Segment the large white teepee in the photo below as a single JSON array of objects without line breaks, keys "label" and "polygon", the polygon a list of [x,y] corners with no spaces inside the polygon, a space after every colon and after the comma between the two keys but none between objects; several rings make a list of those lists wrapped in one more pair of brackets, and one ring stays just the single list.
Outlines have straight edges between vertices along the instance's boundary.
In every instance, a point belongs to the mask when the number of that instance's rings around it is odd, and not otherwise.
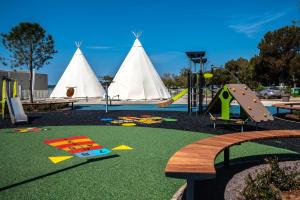
[{"label": "large white teepee", "polygon": [[135,35],[136,37],[135,41],[131,49],[122,64],[109,87],[108,91],[108,95],[114,99],[118,95],[120,99],[127,100],[141,100],[162,99],[166,99],[171,97],[168,91],[154,67],[152,63],[141,44],[138,38],[139,35]]},{"label": "large white teepee", "polygon": [[94,97],[103,97],[105,92],[101,84],[98,80],[96,76],[79,47],[81,46],[77,42],[77,49],[70,62],[57,84],[50,96],[50,98],[58,98],[67,97],[66,93],[69,87],[74,87],[74,93],[73,98]]}]

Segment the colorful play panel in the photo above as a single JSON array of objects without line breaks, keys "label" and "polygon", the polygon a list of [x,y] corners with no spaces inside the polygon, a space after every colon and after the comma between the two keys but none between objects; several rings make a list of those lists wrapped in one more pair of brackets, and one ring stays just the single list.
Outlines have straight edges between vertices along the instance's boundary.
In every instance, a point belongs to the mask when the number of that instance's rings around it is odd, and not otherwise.
[{"label": "colorful play panel", "polygon": [[[159,124],[163,122],[173,122],[177,121],[177,119],[171,118],[163,118],[159,116],[155,116],[149,115],[144,114],[139,117],[133,116],[121,116],[117,118],[119,119],[113,119],[109,121],[107,120],[103,120],[101,121],[106,121],[111,123],[112,124],[124,126],[135,126],[138,124],[144,124],[148,125],[155,124]],[[109,119],[111,119],[110,117]]]},{"label": "colorful play panel", "polygon": [[135,126],[137,125],[134,123],[123,123],[120,125],[128,127]]},{"label": "colorful play panel", "polygon": [[47,158],[49,158],[49,159],[52,163],[56,164],[69,159],[74,157],[72,156],[52,156]]},{"label": "colorful play panel", "polygon": [[113,119],[111,118],[101,118],[101,121],[111,122]]},{"label": "colorful play panel", "polygon": [[24,128],[16,129],[16,132],[24,133],[29,132],[39,132],[43,129],[35,127],[34,127],[30,127],[28,128]]},{"label": "colorful play panel", "polygon": [[68,152],[75,155],[75,156],[84,158],[85,157],[99,156],[107,154],[111,152],[110,150],[101,146],[86,136],[75,136],[66,138],[61,138],[50,140],[45,140],[44,143],[57,148]]},{"label": "colorful play panel", "polygon": [[[163,171],[168,160],[178,149],[199,139],[212,136],[207,134],[169,129],[139,127],[131,128],[119,126],[99,126],[56,126],[50,127],[46,134],[21,134],[11,129],[0,129],[0,144],[1,148],[0,155],[1,168],[0,189],[0,199],[32,199],[34,194],[34,199],[94,199],[95,195],[104,199],[120,199],[124,200],[139,199],[170,199],[177,189],[184,184],[183,180],[170,179],[165,177]],[[89,139],[100,146],[104,145],[109,150],[124,145],[135,149],[133,150],[114,150],[106,156],[82,158],[53,146],[46,145],[42,142],[65,138],[65,140],[53,142],[62,142],[79,139],[73,137],[82,137],[84,132],[85,138],[79,138],[85,140]],[[254,143],[245,143],[230,148],[231,158],[260,154],[281,153],[291,153],[290,151]],[[222,162],[222,155],[216,159],[216,163]],[[50,156],[58,164],[53,164],[49,157]],[[75,156],[70,158],[60,156]]]},{"label": "colorful play panel", "polygon": [[177,120],[178,119],[170,118],[163,118],[164,121],[169,122],[176,122]]},{"label": "colorful play panel", "polygon": [[125,145],[122,145],[112,148],[112,150],[133,150],[133,148]]}]

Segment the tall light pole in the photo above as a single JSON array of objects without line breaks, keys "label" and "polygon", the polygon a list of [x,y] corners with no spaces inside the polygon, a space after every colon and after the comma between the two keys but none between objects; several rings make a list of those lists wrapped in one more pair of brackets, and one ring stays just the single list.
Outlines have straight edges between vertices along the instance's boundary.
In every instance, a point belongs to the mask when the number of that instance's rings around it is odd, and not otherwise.
[{"label": "tall light pole", "polygon": [[104,77],[99,78],[101,79],[100,81],[103,86],[104,84],[105,96],[106,104],[105,108],[105,112],[108,113],[108,97],[109,99],[108,92],[108,87],[110,84],[111,82],[112,84],[112,80],[109,80]]}]

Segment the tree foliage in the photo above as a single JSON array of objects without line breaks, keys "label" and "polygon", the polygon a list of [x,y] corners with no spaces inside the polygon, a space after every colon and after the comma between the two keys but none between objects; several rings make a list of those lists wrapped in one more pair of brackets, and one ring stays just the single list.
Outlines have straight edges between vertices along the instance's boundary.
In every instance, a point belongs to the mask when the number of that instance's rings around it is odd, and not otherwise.
[{"label": "tree foliage", "polygon": [[187,87],[187,80],[188,68],[182,68],[179,74],[178,75],[174,74],[168,73],[163,74],[161,78],[167,88],[183,88]]},{"label": "tree foliage", "polygon": [[112,82],[114,77],[110,75],[106,75],[102,77],[99,78],[102,80],[108,82]]},{"label": "tree foliage", "polygon": [[44,66],[44,65],[49,64],[49,60],[53,58],[53,55],[58,52],[54,48],[54,41],[52,35],[46,35],[46,31],[37,23],[29,23],[21,23],[16,26],[12,28],[10,32],[5,34],[1,34],[3,46],[10,52],[10,56],[7,58],[1,58],[1,60],[4,65],[8,65],[12,67],[20,67],[25,66],[29,68],[30,74],[30,99],[33,103],[32,86],[32,77],[33,69],[37,70]]},{"label": "tree foliage", "polygon": [[[241,57],[235,60],[232,59],[225,63],[225,65],[224,69],[221,68],[217,68],[213,70],[214,77],[212,79],[209,83],[216,85],[222,85],[230,83],[236,83],[239,81],[242,83],[249,85],[251,87],[255,87],[256,85],[254,81],[253,82],[254,74],[254,66],[251,62],[244,58]],[[235,79],[237,78],[238,80]]]},{"label": "tree foliage", "polygon": [[235,83],[237,82],[233,79],[232,78],[229,73],[225,70],[220,68],[217,68],[213,70],[213,76],[211,80],[210,78],[207,82],[208,84],[217,85],[221,85],[219,86],[229,83]]},{"label": "tree foliage", "polygon": [[[254,56],[249,60],[242,57],[235,60],[230,60],[225,63],[224,69],[217,69],[213,70],[214,75],[213,79],[207,80],[207,84],[222,85],[229,83],[238,83],[234,77],[234,76],[238,78],[240,82],[246,84],[252,88],[256,88],[261,85],[279,85],[281,82],[288,86],[292,86],[300,83],[300,27],[294,25],[283,27],[277,30],[271,31],[266,33],[258,45],[259,54]],[[166,74],[163,78],[167,86],[174,86],[178,85],[185,86],[187,75],[182,71],[179,76],[172,74]]]},{"label": "tree foliage", "polygon": [[240,82],[245,84],[251,87],[255,87],[254,76],[255,75],[254,66],[252,62],[247,60],[247,59],[241,57],[236,60],[232,60],[228,61],[225,65],[225,69],[226,69],[232,73],[238,78]]},{"label": "tree foliage", "polygon": [[259,55],[254,57],[255,71],[257,75],[258,80],[262,83],[266,85],[283,83],[289,85],[300,83],[299,57],[300,55],[300,28],[294,25],[292,26],[286,26],[274,31],[267,32],[261,41],[258,45]]}]

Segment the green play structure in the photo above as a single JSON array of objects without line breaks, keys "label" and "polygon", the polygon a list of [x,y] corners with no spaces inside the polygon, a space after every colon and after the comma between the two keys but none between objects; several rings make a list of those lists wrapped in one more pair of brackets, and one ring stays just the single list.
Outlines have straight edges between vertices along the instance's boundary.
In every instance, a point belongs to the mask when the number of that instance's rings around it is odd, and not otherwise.
[{"label": "green play structure", "polygon": [[222,89],[219,95],[218,94],[220,101],[221,99],[221,118],[224,120],[229,120],[230,118],[230,104],[233,99],[233,97],[230,93],[227,86],[225,85]]},{"label": "green play structure", "polygon": [[1,112],[2,118],[3,120],[6,116],[6,110],[8,110],[12,124],[24,122],[28,122],[28,118],[24,111],[21,101],[19,97],[17,97],[17,83],[16,79],[8,78],[4,77],[2,81],[2,91]]},{"label": "green play structure", "polygon": [[5,111],[6,107],[5,107],[7,103],[9,96],[9,90],[8,92],[9,85],[12,81],[13,85],[12,83],[13,87],[13,92],[12,97],[17,97],[17,81],[14,79],[12,79],[4,78],[2,82],[2,108],[1,106],[2,110],[2,118],[6,117],[5,116]]},{"label": "green play structure", "polygon": [[[210,119],[214,122],[214,127],[216,127],[216,121],[231,122],[241,125],[241,131],[243,131],[243,125],[248,121],[252,121],[256,123],[263,121],[275,120],[273,117],[260,101],[258,97],[256,96],[255,92],[250,89],[247,85],[243,84],[226,84],[219,90],[208,106],[206,113],[210,115]],[[230,111],[230,107],[233,100],[240,106],[240,111],[239,116],[233,116]]]}]

